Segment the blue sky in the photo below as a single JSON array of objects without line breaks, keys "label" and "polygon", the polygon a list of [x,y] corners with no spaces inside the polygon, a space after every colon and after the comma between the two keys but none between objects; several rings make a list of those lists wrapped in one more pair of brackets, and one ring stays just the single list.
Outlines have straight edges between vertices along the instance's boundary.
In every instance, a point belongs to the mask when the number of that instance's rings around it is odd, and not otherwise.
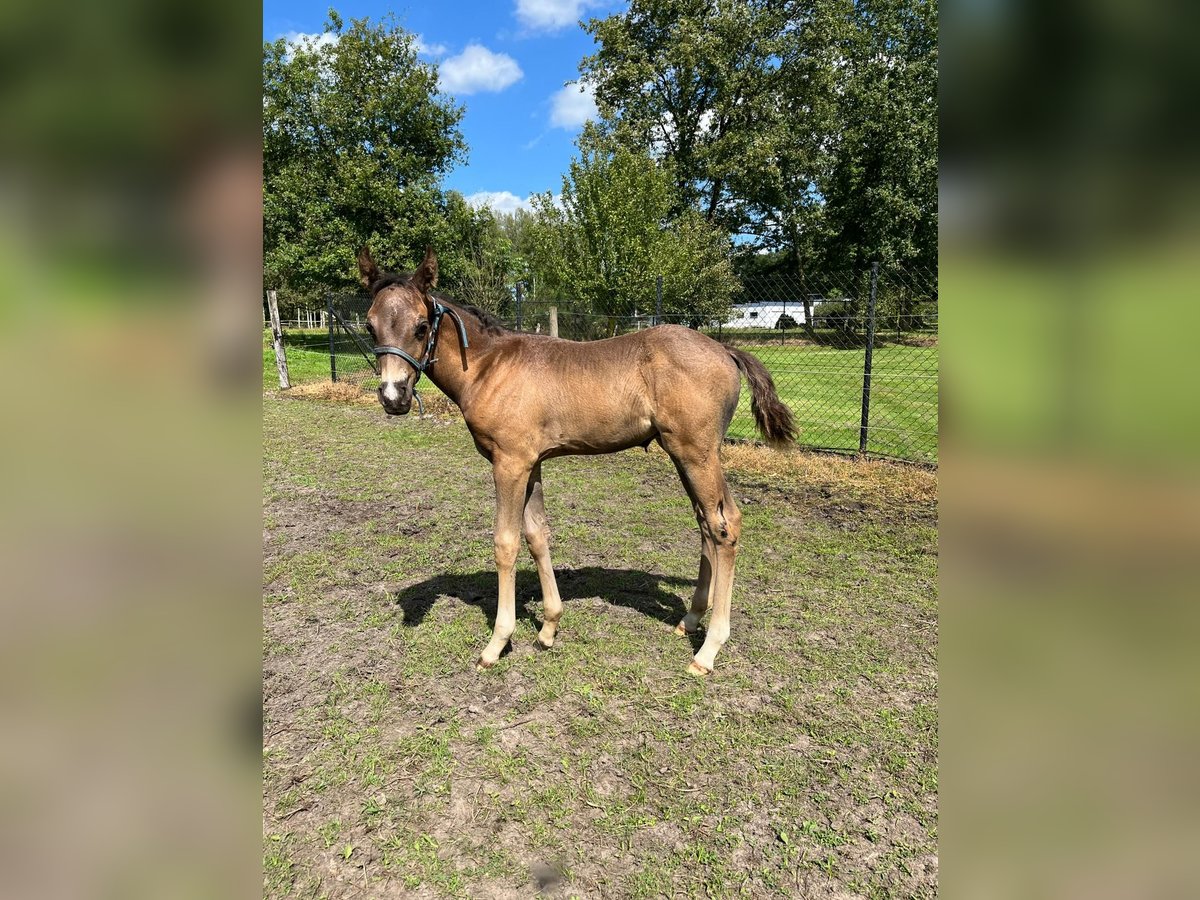
[{"label": "blue sky", "polygon": [[460,125],[468,146],[468,160],[448,175],[444,187],[459,191],[477,204],[487,202],[498,210],[510,210],[536,192],[561,190],[561,178],[574,152],[573,142],[585,120],[595,112],[590,96],[564,84],[577,78],[579,61],[595,49],[592,40],[576,23],[581,19],[605,15],[625,5],[611,0],[453,0],[408,4],[361,0],[333,4],[330,0],[287,2],[263,0],[264,39],[321,34],[331,4],[345,20],[366,17],[377,20],[392,12],[402,26],[419,35],[424,59],[438,63],[443,86],[466,109]]}]

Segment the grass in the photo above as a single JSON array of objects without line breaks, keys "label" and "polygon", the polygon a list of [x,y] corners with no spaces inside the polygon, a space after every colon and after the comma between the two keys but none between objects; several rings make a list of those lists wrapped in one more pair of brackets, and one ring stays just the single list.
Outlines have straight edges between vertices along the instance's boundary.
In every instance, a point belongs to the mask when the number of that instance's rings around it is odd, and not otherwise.
[{"label": "grass", "polygon": [[[805,446],[854,451],[858,450],[862,401],[864,349],[836,349],[810,343],[778,346],[753,344],[744,348],[758,356],[770,370],[781,398],[793,411]],[[923,347],[894,344],[874,348],[868,451],[882,455],[925,462],[937,461],[938,397],[938,347]],[[755,438],[748,391],[744,386],[738,409],[727,435],[732,438]]]},{"label": "grass", "polygon": [[[328,344],[322,350],[313,333],[288,331],[283,335],[290,381],[294,385],[330,379]],[[269,330],[263,330],[263,390],[275,390],[280,387],[274,355],[272,337]]]},{"label": "grass", "polygon": [[[802,446],[848,451],[858,450],[861,417],[864,348],[842,349],[808,343],[794,336],[788,344],[763,341],[743,345],[759,357],[771,372],[780,395],[795,414]],[[938,459],[938,347],[886,342],[883,335],[874,351],[868,451],[883,456],[933,463]],[[291,379],[294,384],[329,380],[328,335],[322,331],[298,331],[285,334]],[[336,342],[338,372],[357,384],[373,384],[369,365],[347,339]],[[727,436],[734,439],[757,439],[748,390],[745,386]],[[278,382],[269,332],[264,332],[264,389],[277,389]],[[425,384],[425,394],[441,396],[432,384]]]},{"label": "grass", "polygon": [[804,896],[933,897],[937,891],[936,474],[913,467],[731,445],[725,451],[731,484],[745,516],[730,640],[707,682],[684,673],[694,646],[671,633],[691,592],[698,554],[692,512],[668,459],[659,451],[554,460],[544,468],[555,564],[566,607],[560,641],[549,653],[532,650],[541,608],[536,572],[523,556],[518,577],[518,625],[511,652],[486,674],[473,670],[495,611],[491,474],[459,421],[390,419],[371,406],[279,400],[264,397],[264,893],[267,897],[414,894],[422,896]]}]

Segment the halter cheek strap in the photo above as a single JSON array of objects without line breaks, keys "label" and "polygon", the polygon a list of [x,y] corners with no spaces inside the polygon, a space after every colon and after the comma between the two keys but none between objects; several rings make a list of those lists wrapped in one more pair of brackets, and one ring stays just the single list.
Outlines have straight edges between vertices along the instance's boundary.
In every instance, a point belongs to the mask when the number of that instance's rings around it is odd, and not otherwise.
[{"label": "halter cheek strap", "polygon": [[463,349],[469,348],[469,344],[465,327],[458,313],[453,309],[435,301],[433,305],[433,312],[430,322],[430,332],[422,358],[418,360],[401,348],[384,345],[376,346],[372,349],[376,356],[391,355],[398,356],[413,366],[417,374],[414,386],[421,376],[436,360],[432,355],[437,339],[442,319],[447,313],[454,322],[459,340]]}]

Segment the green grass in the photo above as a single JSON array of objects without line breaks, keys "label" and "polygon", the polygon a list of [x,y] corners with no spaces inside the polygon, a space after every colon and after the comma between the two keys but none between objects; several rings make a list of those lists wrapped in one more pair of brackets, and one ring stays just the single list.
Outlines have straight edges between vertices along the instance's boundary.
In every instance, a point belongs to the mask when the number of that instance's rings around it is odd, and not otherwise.
[{"label": "green grass", "polygon": [[[864,348],[844,349],[808,344],[792,336],[790,344],[763,342],[743,345],[762,360],[772,374],[780,396],[794,412],[802,446],[849,451],[858,451],[861,416]],[[873,353],[873,378],[869,425],[868,452],[926,463],[938,461],[938,347],[887,343],[883,335]],[[295,331],[284,334],[292,384],[329,380],[328,334],[323,331]],[[364,379],[371,375],[369,364],[343,337],[336,343],[338,372],[345,378]],[[758,439],[745,385],[727,436],[736,439]],[[264,389],[277,389],[278,382],[269,332],[264,332]]]},{"label": "green grass", "polygon": [[[293,331],[285,331],[284,340],[290,381],[294,385],[330,379],[330,369],[327,332]],[[274,353],[271,332],[263,330],[263,390],[278,390],[279,382]]]},{"label": "green grass", "polygon": [[[861,419],[864,349],[843,350],[804,344],[777,346],[763,344],[744,347],[759,357],[771,372],[781,398],[794,412],[804,446],[853,451],[858,450]],[[887,456],[932,463],[937,460],[938,404],[938,348],[887,344],[874,348],[868,451]],[[728,436],[734,438],[755,438],[748,390],[744,387]]]},{"label": "green grass", "polygon": [[[491,895],[763,897],[850,894],[879,898],[935,896],[937,839],[936,528],[928,500],[800,479],[762,486],[756,476],[730,473],[745,518],[730,639],[706,682],[684,672],[694,646],[671,632],[691,591],[698,555],[693,513],[668,459],[660,452],[554,460],[544,467],[554,560],[566,606],[560,640],[551,652],[533,651],[541,605],[536,573],[523,555],[518,576],[518,624],[510,653],[485,674],[473,670],[495,609],[491,478],[462,424],[387,418],[377,409],[270,398],[264,399],[264,896]],[[873,463],[871,477],[907,484],[917,469]]]}]

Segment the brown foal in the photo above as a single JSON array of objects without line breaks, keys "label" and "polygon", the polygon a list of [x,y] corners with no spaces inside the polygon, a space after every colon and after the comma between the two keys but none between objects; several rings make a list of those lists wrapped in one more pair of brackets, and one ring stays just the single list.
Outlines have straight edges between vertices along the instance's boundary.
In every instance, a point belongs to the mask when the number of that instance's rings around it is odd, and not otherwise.
[{"label": "brown foal", "polygon": [[545,611],[537,641],[545,648],[552,647],[563,609],[551,562],[540,463],[561,455],[610,453],[658,441],[674,462],[698,519],[702,547],[697,587],[676,633],[693,634],[711,604],[713,614],[704,643],[688,667],[691,673],[707,676],[729,634],[730,604],[742,518],[723,474],[718,452],[739,398],[741,373],[748,378],[757,427],[771,445],[793,441],[796,432],[789,409],[780,402],[769,373],[757,358],[681,326],[663,325],[601,341],[579,342],[507,331],[487,314],[436,295],[437,259],[431,248],[412,275],[384,274],[365,248],[357,254],[361,279],[373,297],[367,320],[381,368],[380,402],[389,414],[407,414],[417,379],[423,371],[460,408],[478,451],[492,464],[496,494],[494,545],[499,578],[498,605],[493,635],[478,659],[480,669],[495,665],[515,628],[515,567],[522,531],[538,570]]}]

